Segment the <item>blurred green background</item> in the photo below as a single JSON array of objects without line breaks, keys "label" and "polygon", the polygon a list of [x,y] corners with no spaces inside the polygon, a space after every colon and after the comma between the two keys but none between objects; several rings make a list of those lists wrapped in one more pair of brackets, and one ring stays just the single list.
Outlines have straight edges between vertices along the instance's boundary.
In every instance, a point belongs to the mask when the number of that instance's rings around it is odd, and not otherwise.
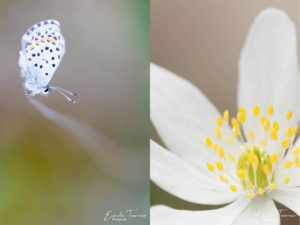
[{"label": "blurred green background", "polygon": [[[90,0],[82,1],[54,0],[50,1],[40,0],[0,0],[0,124],[0,225],[38,225],[43,224],[72,225],[120,224],[110,221],[104,222],[103,218],[109,209],[117,213],[122,210],[135,209],[148,217],[149,195],[149,165],[148,161],[149,125],[149,6],[148,0]],[[42,116],[27,100],[24,94],[18,66],[18,52],[21,47],[21,37],[28,28],[35,23],[47,19],[55,19],[60,22],[63,36],[66,40],[66,54],[50,83],[79,94],[76,104],[71,104],[54,92],[48,97],[36,97],[47,106],[72,117],[92,127],[102,135],[106,136],[120,147],[119,151],[126,155],[130,155],[131,160],[120,166],[111,156],[108,168],[99,168],[96,163],[97,159],[88,154],[89,143],[82,142],[67,131]],[[147,219],[135,219],[121,224],[148,224]],[[97,147],[104,154],[111,155],[110,150],[100,143]],[[120,172],[120,176],[111,176],[110,169]],[[103,159],[109,158],[103,155]]]}]

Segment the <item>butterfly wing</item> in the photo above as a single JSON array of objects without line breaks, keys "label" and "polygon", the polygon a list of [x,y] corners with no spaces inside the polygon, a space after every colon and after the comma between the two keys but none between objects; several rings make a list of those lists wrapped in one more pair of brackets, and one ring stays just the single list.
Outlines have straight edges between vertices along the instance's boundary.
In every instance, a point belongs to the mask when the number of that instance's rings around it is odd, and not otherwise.
[{"label": "butterfly wing", "polygon": [[26,31],[22,38],[22,49],[20,53],[19,63],[21,70],[21,75],[24,79],[26,88],[30,89],[34,92],[38,92],[46,87],[51,79],[53,75],[60,63],[64,55],[65,51],[65,41],[62,35],[60,29],[60,25],[58,21],[52,20],[47,20],[38,23],[34,25]]}]

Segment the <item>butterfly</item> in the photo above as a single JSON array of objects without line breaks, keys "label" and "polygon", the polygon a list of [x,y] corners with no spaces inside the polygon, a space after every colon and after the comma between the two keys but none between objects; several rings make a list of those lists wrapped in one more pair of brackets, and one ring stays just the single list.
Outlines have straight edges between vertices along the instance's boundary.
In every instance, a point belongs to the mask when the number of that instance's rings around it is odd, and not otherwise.
[{"label": "butterfly", "polygon": [[65,41],[61,33],[59,21],[53,20],[46,20],[35,24],[28,29],[23,36],[21,42],[22,48],[20,52],[19,61],[20,73],[23,80],[23,85],[26,96],[34,96],[38,94],[45,96],[48,96],[53,89],[63,95],[70,102],[74,103],[76,102],[65,94],[73,96],[77,94],[55,86],[50,86],[49,83],[60,63],[65,53]]}]

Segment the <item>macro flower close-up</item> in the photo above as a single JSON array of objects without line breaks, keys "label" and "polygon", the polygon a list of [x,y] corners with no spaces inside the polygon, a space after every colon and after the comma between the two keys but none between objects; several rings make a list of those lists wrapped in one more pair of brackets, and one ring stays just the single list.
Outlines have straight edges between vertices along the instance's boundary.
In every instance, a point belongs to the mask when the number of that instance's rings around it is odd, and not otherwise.
[{"label": "macro flower close-up", "polygon": [[[159,66],[152,63],[150,73],[150,113],[152,122],[164,145],[151,140],[151,180],[162,189],[175,196],[186,201],[203,205],[221,205],[218,209],[197,211],[177,209],[162,205],[156,205],[151,208],[151,225],[194,225],[198,224],[243,225],[280,225],[280,211],[276,208],[275,201],[280,203],[300,215],[300,177],[299,172],[300,164],[299,115],[300,103],[299,88],[300,84],[297,51],[297,36],[294,24],[286,13],[277,9],[266,9],[257,16],[249,31],[238,62],[239,73],[237,105],[238,111],[234,116],[227,109],[220,113],[203,93],[190,82]],[[214,91],[219,91],[216,85]]]}]

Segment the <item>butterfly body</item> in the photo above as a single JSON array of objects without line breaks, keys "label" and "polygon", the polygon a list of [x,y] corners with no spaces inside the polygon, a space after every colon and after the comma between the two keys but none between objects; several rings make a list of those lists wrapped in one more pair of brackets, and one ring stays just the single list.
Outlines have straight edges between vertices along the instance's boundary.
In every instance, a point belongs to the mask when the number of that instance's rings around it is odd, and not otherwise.
[{"label": "butterfly body", "polygon": [[65,51],[65,41],[61,33],[60,29],[60,25],[58,21],[52,20],[46,20],[35,24],[30,28],[26,32],[23,36],[21,42],[22,48],[20,52],[19,61],[19,65],[21,72],[21,76],[23,79],[23,84],[26,95],[32,96],[39,94],[46,96],[50,94],[51,88],[49,83],[61,61],[64,55]]}]

